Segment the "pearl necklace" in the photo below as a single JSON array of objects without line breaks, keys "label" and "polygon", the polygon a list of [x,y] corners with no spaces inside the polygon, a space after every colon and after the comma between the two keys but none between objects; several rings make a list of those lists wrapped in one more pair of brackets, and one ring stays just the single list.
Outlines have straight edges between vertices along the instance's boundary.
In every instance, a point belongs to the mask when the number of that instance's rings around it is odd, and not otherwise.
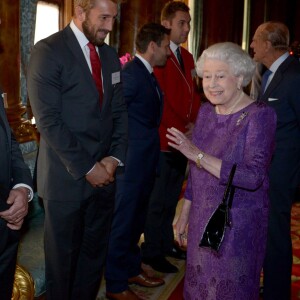
[{"label": "pearl necklace", "polygon": [[239,97],[235,103],[230,109],[228,112],[224,113],[220,113],[219,108],[216,104],[215,109],[215,110],[217,114],[228,115],[230,115],[241,100],[243,98],[244,94],[244,92],[242,91]]}]

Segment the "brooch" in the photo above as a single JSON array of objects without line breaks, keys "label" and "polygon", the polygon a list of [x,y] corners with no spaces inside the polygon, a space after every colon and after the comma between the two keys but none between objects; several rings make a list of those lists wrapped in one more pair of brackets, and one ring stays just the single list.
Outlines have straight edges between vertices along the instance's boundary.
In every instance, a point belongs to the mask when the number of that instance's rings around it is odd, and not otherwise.
[{"label": "brooch", "polygon": [[238,119],[236,123],[236,126],[239,126],[241,122],[248,114],[248,112],[243,112]]}]

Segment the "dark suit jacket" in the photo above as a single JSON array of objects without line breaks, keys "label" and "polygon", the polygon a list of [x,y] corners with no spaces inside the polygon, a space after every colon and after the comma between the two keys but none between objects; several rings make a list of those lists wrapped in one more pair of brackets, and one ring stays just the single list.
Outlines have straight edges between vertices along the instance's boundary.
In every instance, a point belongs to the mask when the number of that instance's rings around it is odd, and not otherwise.
[{"label": "dark suit jacket", "polygon": [[124,89],[124,97],[128,107],[128,123],[129,127],[128,144],[128,150],[126,160],[125,173],[126,178],[130,180],[133,179],[140,182],[144,180],[153,179],[158,162],[159,150],[160,146],[158,130],[162,114],[163,98],[160,88],[158,86],[158,92],[149,72],[139,58],[136,57],[130,62],[125,65],[122,74],[122,78]]},{"label": "dark suit jacket", "polygon": [[300,62],[291,56],[289,56],[278,68],[265,92],[259,100],[262,100],[275,109],[277,115],[276,146],[270,170],[270,181],[275,185],[295,188],[299,183],[300,159]]},{"label": "dark suit jacket", "polygon": [[[6,201],[10,190],[17,184],[22,183],[32,187],[32,181],[30,171],[28,167],[25,163],[18,144],[12,134],[4,109],[2,96],[2,92],[0,90],[0,171],[0,192],[1,196],[0,203],[0,210],[2,211],[8,208]],[[11,299],[14,276],[19,238],[19,231],[12,230],[8,228],[5,220],[0,217],[0,261],[2,262],[0,265],[0,291],[1,299]]]},{"label": "dark suit jacket", "polygon": [[9,193],[13,186],[20,183],[27,184],[28,186],[32,186],[32,180],[29,168],[25,163],[18,144],[15,139],[11,131],[6,115],[3,103],[2,93],[0,90],[0,157],[0,170],[1,168],[0,177],[0,190],[2,196],[3,194],[5,200],[0,203],[0,208],[1,210],[5,209],[7,197]]},{"label": "dark suit jacket", "polygon": [[128,142],[128,148],[126,158],[125,169],[117,175],[116,184],[117,188],[116,192],[115,211],[111,229],[106,267],[107,290],[111,289],[110,283],[114,281],[114,290],[117,286],[120,289],[127,285],[127,278],[138,275],[141,271],[140,250],[138,246],[138,242],[141,234],[143,232],[149,198],[154,182],[156,170],[159,160],[160,146],[158,130],[162,113],[162,95],[158,86],[158,93],[154,82],[148,70],[139,58],[135,57],[133,60],[125,65],[122,74],[124,97],[128,107],[128,121],[129,125],[128,130],[129,135]]},{"label": "dark suit jacket", "polygon": [[49,199],[63,200],[67,198],[79,199],[90,196],[92,189],[85,179],[86,174],[96,162],[107,156],[113,156],[124,162],[127,143],[127,111],[122,95],[121,83],[114,83],[112,79],[113,74],[120,71],[120,63],[116,53],[112,48],[105,44],[99,48],[102,67],[104,94],[103,105],[100,111],[99,96],[89,68],[81,48],[71,29],[68,25],[65,29],[36,44],[32,52],[28,70],[28,91],[34,115],[41,135],[40,150],[38,162],[38,191],[40,196]]}]

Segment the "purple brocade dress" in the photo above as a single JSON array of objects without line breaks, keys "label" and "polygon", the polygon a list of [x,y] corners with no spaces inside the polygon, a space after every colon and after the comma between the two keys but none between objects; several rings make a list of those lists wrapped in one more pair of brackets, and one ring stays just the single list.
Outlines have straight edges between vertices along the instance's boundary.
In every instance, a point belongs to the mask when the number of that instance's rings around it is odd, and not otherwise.
[{"label": "purple brocade dress", "polygon": [[[269,201],[268,194],[269,183],[267,173],[274,148],[274,142],[276,123],[276,115],[272,109],[261,103],[253,103],[240,111],[230,115],[217,115],[211,103],[205,103],[200,109],[193,133],[193,142],[204,152],[222,160],[221,175],[219,180],[204,169],[200,169],[190,162],[190,172],[185,197],[192,201],[188,228],[187,265],[184,289],[184,300],[254,300],[259,298],[259,283],[266,245]],[[232,227],[226,231],[223,243],[218,253],[206,248],[199,248],[199,242],[209,218],[222,200],[225,187],[233,163],[238,163],[233,183],[236,187],[231,212]]]}]

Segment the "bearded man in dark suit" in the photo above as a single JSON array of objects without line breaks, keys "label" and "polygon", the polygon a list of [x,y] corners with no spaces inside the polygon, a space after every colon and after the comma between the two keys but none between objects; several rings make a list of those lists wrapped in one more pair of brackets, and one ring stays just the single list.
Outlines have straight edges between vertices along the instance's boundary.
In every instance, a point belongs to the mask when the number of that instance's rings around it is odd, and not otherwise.
[{"label": "bearded man in dark suit", "polygon": [[45,243],[47,299],[54,300],[87,300],[96,298],[101,279],[114,204],[114,175],[117,167],[124,165],[127,142],[127,110],[123,99],[120,78],[120,63],[116,52],[103,41],[112,28],[117,15],[117,0],[74,0],[74,16],[69,26],[48,38],[37,43],[32,52],[28,74],[28,89],[33,111],[41,137],[38,161],[38,193],[43,198],[46,216],[45,221]]}]

